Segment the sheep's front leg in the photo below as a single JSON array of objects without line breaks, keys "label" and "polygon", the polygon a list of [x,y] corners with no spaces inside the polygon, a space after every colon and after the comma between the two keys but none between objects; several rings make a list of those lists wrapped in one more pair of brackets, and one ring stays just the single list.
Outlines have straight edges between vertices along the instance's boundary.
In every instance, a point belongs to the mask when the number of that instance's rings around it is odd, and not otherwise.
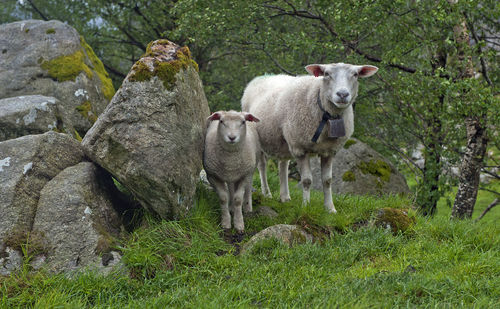
[{"label": "sheep's front leg", "polygon": [[258,167],[260,177],[262,194],[267,197],[272,197],[272,196],[268,183],[267,178],[267,174],[266,170],[267,166],[267,158],[265,154],[261,151],[260,155],[259,155],[257,167]]},{"label": "sheep's front leg", "polygon": [[337,212],[334,206],[332,199],[331,182],[332,184],[332,170],[333,156],[326,157],[321,157],[321,176],[323,188],[324,196],[324,205],[326,210],[331,213],[335,213]]},{"label": "sheep's front leg", "polygon": [[244,196],[245,189],[247,186],[248,177],[235,184],[234,189],[235,189],[234,193],[233,206],[233,224],[235,229],[241,234],[244,230],[244,223],[242,211],[242,204]]},{"label": "sheep's front leg", "polygon": [[310,201],[310,189],[312,182],[312,175],[310,166],[310,162],[308,154],[303,155],[297,158],[297,163],[298,165],[301,178],[301,183],[303,190],[303,204],[308,204]]},{"label": "sheep's front leg", "polygon": [[280,198],[281,202],[286,202],[291,200],[289,191],[288,180],[288,172],[289,160],[280,160],[279,163],[279,167],[280,189]]},{"label": "sheep's front leg", "polygon": [[221,224],[223,229],[231,229],[231,216],[229,210],[229,192],[225,182],[221,181],[214,177],[207,175],[207,178],[214,188],[220,200],[221,212]]},{"label": "sheep's front leg", "polygon": [[252,204],[252,184],[253,176],[254,175],[250,174],[247,179],[244,192],[243,206],[243,210],[245,213],[249,213],[253,211]]}]

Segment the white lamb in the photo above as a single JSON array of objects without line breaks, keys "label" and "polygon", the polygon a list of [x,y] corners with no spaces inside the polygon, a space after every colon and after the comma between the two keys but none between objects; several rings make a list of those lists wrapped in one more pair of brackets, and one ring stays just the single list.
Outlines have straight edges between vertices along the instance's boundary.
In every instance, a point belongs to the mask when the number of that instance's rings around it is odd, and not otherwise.
[{"label": "white lamb", "polygon": [[[378,67],[367,65],[338,64],[313,64],[305,67],[306,71],[315,76],[302,76],[274,75],[257,77],[247,85],[242,98],[242,110],[249,112],[262,120],[257,129],[263,151],[260,155],[258,165],[261,181],[263,194],[271,196],[267,181],[266,172],[266,154],[279,158],[280,190],[280,198],[282,202],[290,200],[288,185],[288,169],[289,159],[294,157],[297,161],[303,190],[303,203],[310,203],[310,188],[312,181],[309,159],[310,155],[319,155],[321,159],[321,174],[324,196],[324,205],[327,211],[336,212],[331,195],[332,161],[335,154],[353,134],[354,124],[352,104],[358,94],[358,77],[369,77],[377,72]],[[325,123],[329,123],[331,135],[328,128]],[[323,130],[319,127],[323,124]]]},{"label": "white lamb", "polygon": [[242,210],[242,203],[244,202],[245,212],[252,212],[251,190],[253,173],[256,167],[258,155],[261,151],[258,137],[254,122],[259,122],[258,118],[249,113],[230,111],[218,111],[207,118],[207,130],[203,160],[203,164],[209,181],[216,191],[220,200],[222,216],[221,222],[224,229],[231,229],[231,216],[229,210],[229,204],[233,213],[233,223],[236,230],[241,233],[244,229],[244,224]]}]

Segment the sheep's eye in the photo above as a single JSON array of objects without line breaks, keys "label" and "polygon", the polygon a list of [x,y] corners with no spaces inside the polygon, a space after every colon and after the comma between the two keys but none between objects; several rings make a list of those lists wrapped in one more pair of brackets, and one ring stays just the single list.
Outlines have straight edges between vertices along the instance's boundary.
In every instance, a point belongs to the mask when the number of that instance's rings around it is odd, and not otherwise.
[{"label": "sheep's eye", "polygon": [[359,75],[356,71],[353,75],[353,76],[357,78]]},{"label": "sheep's eye", "polygon": [[245,121],[242,121],[241,124],[241,126],[245,125]]},{"label": "sheep's eye", "polygon": [[223,120],[218,120],[221,122],[219,123],[225,126],[225,124]]}]

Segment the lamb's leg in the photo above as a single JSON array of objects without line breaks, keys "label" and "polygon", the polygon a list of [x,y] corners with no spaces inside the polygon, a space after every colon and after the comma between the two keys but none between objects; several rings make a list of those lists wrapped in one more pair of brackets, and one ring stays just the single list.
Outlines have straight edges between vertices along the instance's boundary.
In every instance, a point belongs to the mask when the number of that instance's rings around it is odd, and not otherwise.
[{"label": "lamb's leg", "polygon": [[279,163],[279,167],[280,189],[280,198],[281,202],[291,201],[289,190],[288,181],[288,172],[289,160],[280,160]]},{"label": "lamb's leg", "polygon": [[337,212],[334,206],[332,199],[331,182],[332,184],[332,168],[333,156],[326,157],[321,157],[321,176],[323,188],[324,196],[324,205],[326,210],[331,213],[335,213]]},{"label": "lamb's leg", "polygon": [[244,231],[244,224],[242,210],[242,203],[243,201],[245,188],[247,187],[247,179],[244,179],[239,182],[236,183],[234,189],[235,189],[233,202],[234,202],[233,210],[234,208],[233,217],[233,224],[235,229],[240,233]]},{"label": "lamb's leg", "polygon": [[207,175],[209,182],[211,183],[220,199],[221,211],[221,224],[223,229],[231,229],[231,217],[228,206],[229,202],[229,191],[227,187],[225,182],[221,181],[214,177]]},{"label": "lamb's leg", "polygon": [[234,183],[228,183],[227,185],[229,196],[228,204],[229,206],[229,211],[232,216],[234,213]]},{"label": "lamb's leg", "polygon": [[310,166],[310,162],[308,154],[306,154],[302,156],[297,158],[297,163],[298,165],[301,178],[301,183],[303,190],[303,204],[308,204],[310,201],[310,189],[312,182],[312,175]]},{"label": "lamb's leg", "polygon": [[248,176],[247,183],[246,183],[243,201],[243,210],[245,213],[249,213],[253,211],[252,204],[252,184],[253,176],[252,174]]},{"label": "lamb's leg", "polygon": [[267,164],[267,160],[266,155],[262,151],[258,159],[258,168],[260,177],[262,194],[267,197],[272,197],[272,196],[267,180],[267,174],[266,170]]}]

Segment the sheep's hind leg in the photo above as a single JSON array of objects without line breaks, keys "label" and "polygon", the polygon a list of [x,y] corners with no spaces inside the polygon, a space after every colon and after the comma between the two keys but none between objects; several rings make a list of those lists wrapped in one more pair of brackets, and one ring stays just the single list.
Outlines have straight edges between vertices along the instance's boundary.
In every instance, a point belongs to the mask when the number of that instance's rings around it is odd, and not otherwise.
[{"label": "sheep's hind leg", "polygon": [[266,170],[267,166],[267,158],[263,151],[261,152],[259,157],[257,166],[258,168],[260,177],[262,194],[267,197],[272,197],[272,196],[268,183],[267,178],[267,174]]},{"label": "sheep's hind leg", "polygon": [[231,229],[231,216],[229,210],[229,201],[230,197],[228,188],[226,185],[226,183],[215,178],[207,175],[207,178],[214,188],[220,200],[221,212],[221,224],[223,229]]},{"label": "sheep's hind leg", "polygon": [[297,161],[301,178],[301,183],[303,191],[303,204],[309,204],[310,202],[310,189],[312,182],[312,174],[311,172],[309,156],[306,154],[302,156],[297,158]]},{"label": "sheep's hind leg", "polygon": [[280,198],[281,202],[286,202],[291,200],[289,191],[288,180],[288,172],[289,160],[280,160],[279,163],[279,167],[280,189]]},{"label": "sheep's hind leg", "polygon": [[252,204],[252,186],[253,174],[249,175],[246,182],[245,187],[243,202],[243,210],[245,213],[249,213],[253,211]]},{"label": "sheep's hind leg", "polygon": [[239,182],[235,184],[234,190],[233,209],[233,224],[238,233],[242,233],[244,230],[244,223],[242,211],[242,205],[244,197],[245,188],[247,187],[247,179],[244,179]]},{"label": "sheep's hind leg", "polygon": [[323,188],[324,196],[324,205],[326,210],[331,213],[335,213],[337,212],[334,206],[332,199],[332,192],[331,188],[332,178],[332,168],[333,156],[329,156],[327,157],[321,157],[321,176]]}]

